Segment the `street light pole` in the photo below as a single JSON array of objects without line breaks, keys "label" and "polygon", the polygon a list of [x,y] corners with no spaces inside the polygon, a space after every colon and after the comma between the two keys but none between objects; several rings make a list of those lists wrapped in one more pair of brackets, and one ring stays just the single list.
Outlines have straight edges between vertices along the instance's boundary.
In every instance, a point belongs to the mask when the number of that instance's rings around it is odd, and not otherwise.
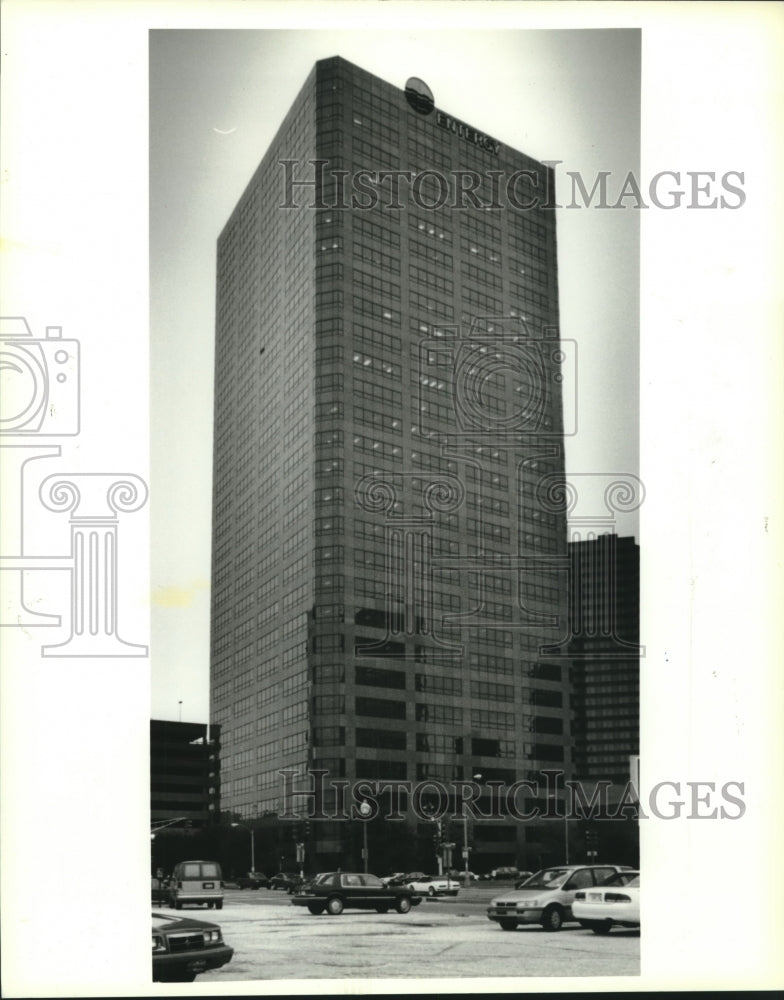
[{"label": "street light pole", "polygon": [[230,825],[234,828],[242,828],[247,830],[250,836],[251,844],[251,865],[250,872],[256,872],[255,861],[255,832],[248,826],[233,821]]},{"label": "street light pole", "polygon": [[[564,842],[565,864],[569,865],[569,847],[568,824],[568,810],[566,798],[564,800]],[[551,792],[550,797],[557,806],[557,796]]]},{"label": "street light pole", "polygon": [[[465,810],[465,802],[463,802],[463,822],[464,844],[463,850],[464,862],[464,886],[468,887],[470,883],[469,866],[468,822],[468,816]],[[473,775],[474,780],[481,780],[482,773]]]},{"label": "street light pole", "polygon": [[363,870],[366,875],[369,871],[368,846],[367,833],[367,823],[366,818],[370,815],[372,808],[367,801],[362,801],[359,806],[359,811],[363,818],[362,826],[363,830]]}]

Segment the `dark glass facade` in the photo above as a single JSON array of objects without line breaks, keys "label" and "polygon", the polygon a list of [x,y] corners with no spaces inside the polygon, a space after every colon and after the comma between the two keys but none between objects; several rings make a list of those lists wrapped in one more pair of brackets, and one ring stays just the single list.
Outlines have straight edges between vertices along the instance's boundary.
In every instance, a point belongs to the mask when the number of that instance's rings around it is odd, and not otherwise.
[{"label": "dark glass facade", "polygon": [[202,724],[152,720],[150,724],[150,753],[151,821],[154,826],[170,822],[180,817],[187,822],[190,829],[208,826],[217,821],[220,808],[220,729]]},{"label": "dark glass facade", "polygon": [[639,675],[641,648],[639,644],[639,547],[633,538],[607,534],[597,538],[569,543],[572,572],[571,618],[572,636],[569,648],[573,658],[571,669],[573,713],[574,761],[576,777],[589,781],[608,780],[624,786],[630,779],[630,756],[639,754]]},{"label": "dark glass facade", "polygon": [[[570,695],[564,660],[543,658],[539,647],[566,639],[566,511],[551,490],[563,477],[563,411],[554,212],[539,204],[552,186],[552,170],[435,109],[424,115],[407,103],[404,92],[339,58],[318,62],[218,239],[211,670],[211,718],[222,728],[222,807],[249,819],[281,810],[281,768],[320,768],[339,778],[446,782],[475,775],[512,781],[551,766],[571,774]],[[489,856],[514,857],[524,834],[511,822],[483,826]],[[339,857],[337,834],[319,845],[322,856]]]}]

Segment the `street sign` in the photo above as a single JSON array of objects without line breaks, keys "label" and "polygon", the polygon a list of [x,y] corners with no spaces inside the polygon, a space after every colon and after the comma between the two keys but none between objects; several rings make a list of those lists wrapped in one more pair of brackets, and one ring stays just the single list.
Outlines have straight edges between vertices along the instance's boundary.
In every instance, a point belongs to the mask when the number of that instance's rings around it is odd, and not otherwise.
[{"label": "street sign", "polygon": [[469,856],[470,848],[466,847],[463,847],[461,852],[464,859],[467,859]]}]

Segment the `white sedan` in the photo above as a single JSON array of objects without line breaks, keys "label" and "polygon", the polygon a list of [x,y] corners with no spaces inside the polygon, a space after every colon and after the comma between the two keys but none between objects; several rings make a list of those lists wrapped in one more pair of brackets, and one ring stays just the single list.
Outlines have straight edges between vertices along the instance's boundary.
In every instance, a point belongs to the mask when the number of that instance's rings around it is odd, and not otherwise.
[{"label": "white sedan", "polygon": [[640,926],[640,879],[638,871],[622,871],[613,876],[601,885],[577,892],[572,903],[572,915],[581,925],[597,934],[608,934],[614,925],[635,928]]},{"label": "white sedan", "polygon": [[426,895],[432,898],[439,896],[457,896],[459,887],[459,883],[454,879],[448,876],[425,876],[407,883],[408,888],[419,894]]}]

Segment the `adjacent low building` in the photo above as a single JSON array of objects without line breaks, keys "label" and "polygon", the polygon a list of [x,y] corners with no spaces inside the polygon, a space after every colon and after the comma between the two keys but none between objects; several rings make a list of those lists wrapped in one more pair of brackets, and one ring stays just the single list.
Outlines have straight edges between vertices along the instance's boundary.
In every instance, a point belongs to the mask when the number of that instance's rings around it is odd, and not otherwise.
[{"label": "adjacent low building", "polygon": [[197,723],[151,720],[150,727],[151,824],[153,828],[180,819],[192,829],[204,828],[216,822],[220,809],[220,727]]}]

